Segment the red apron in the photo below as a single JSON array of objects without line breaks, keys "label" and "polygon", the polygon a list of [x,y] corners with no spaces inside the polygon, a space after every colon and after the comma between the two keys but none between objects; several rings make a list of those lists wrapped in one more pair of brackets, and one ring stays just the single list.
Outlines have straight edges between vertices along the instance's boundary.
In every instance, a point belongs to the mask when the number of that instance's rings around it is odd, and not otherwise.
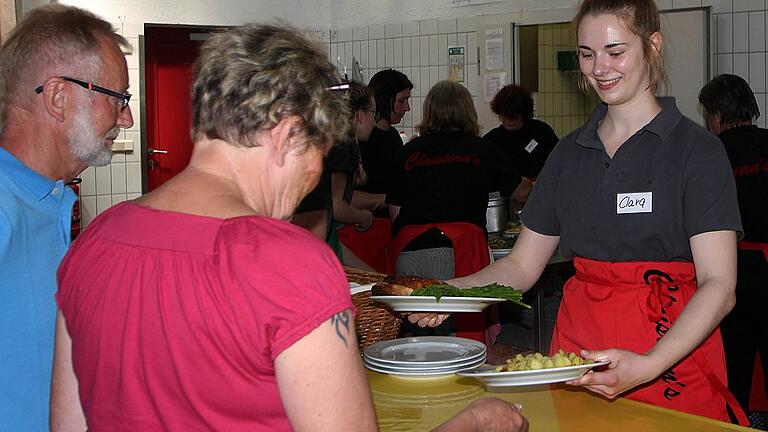
[{"label": "red apron", "polygon": [[347,225],[337,231],[340,242],[352,251],[352,252],[378,272],[386,273],[387,265],[387,257],[385,251],[386,246],[390,242],[391,230],[391,220],[388,218],[380,218],[376,217],[373,221],[372,225],[368,231],[362,232],[357,231],[352,223]]},{"label": "red apron", "polygon": [[757,251],[762,251],[767,261],[768,259],[768,243],[763,243],[744,241],[739,241],[737,244],[738,249],[744,250]]},{"label": "red apron", "polygon": [[436,228],[442,231],[453,243],[454,253],[454,265],[455,277],[460,277],[475,273],[490,264],[490,254],[486,236],[482,229],[472,223],[456,222],[438,223],[419,225],[407,225],[401,228],[396,236],[387,247],[389,267],[386,271],[391,274],[394,272],[396,260],[404,247],[411,241],[431,228]]},{"label": "red apron", "polygon": [[[485,232],[474,224],[462,222],[449,222],[420,225],[407,225],[401,228],[388,247],[389,264],[388,273],[394,273],[396,261],[403,248],[411,241],[429,229],[434,227],[441,230],[452,242],[454,251],[454,271],[455,277],[460,277],[475,273],[490,264],[490,253]],[[456,314],[456,336],[482,341],[492,348],[501,329],[497,306],[487,308],[485,314],[479,313],[462,313]],[[488,349],[489,362],[493,360],[492,350]],[[486,328],[486,318],[489,324]]]},{"label": "red apron", "polygon": [[[697,285],[694,266],[689,262],[604,262],[575,257],[576,275],[565,284],[550,349],[553,353],[560,349],[578,353],[580,349],[596,350],[614,348],[644,354],[669,330],[695,292]],[[701,345],[658,378],[625,394],[627,398],[681,411],[729,422],[726,404],[730,405],[742,426],[750,424],[735,398],[726,388],[727,378],[722,341],[718,327]]]}]

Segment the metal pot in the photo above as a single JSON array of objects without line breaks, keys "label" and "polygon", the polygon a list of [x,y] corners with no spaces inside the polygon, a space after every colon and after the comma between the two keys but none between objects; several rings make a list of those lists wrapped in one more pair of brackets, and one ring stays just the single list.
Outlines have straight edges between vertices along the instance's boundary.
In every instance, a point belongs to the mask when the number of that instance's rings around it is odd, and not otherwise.
[{"label": "metal pot", "polygon": [[509,200],[501,197],[498,193],[493,193],[489,195],[489,200],[486,215],[486,228],[488,233],[497,233],[505,230],[508,218]]}]

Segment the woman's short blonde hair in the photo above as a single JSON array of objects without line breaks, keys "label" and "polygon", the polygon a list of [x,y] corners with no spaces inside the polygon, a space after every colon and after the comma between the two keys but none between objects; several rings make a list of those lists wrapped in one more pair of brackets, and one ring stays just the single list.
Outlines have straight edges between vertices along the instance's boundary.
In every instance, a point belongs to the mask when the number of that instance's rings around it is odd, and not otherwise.
[{"label": "woman's short blonde hair", "polygon": [[[669,83],[665,69],[662,53],[657,51],[651,40],[653,34],[661,31],[659,12],[653,0],[583,0],[577,14],[573,20],[573,26],[577,36],[579,26],[584,18],[588,16],[611,15],[618,17],[631,32],[640,37],[643,43],[644,55],[645,60],[650,70],[650,88],[653,94],[658,94],[663,87],[665,95],[669,89]],[[582,73],[579,77],[579,87],[588,92],[591,87],[586,77]]]},{"label": "woman's short blonde hair", "polygon": [[248,24],[213,36],[201,47],[201,54],[195,65],[195,76],[192,91],[192,110],[191,127],[193,140],[220,139],[232,144],[245,147],[256,146],[255,134],[270,130],[284,119],[294,116],[302,120],[289,136],[301,143],[324,148],[344,137],[349,129],[349,109],[343,93],[327,89],[341,82],[339,74],[321,49],[294,29],[286,26]]},{"label": "woman's short blonde hair", "polygon": [[417,128],[422,135],[435,134],[441,134],[453,132],[465,132],[474,135],[479,135],[478,116],[470,92],[463,86],[453,81],[446,80],[436,83],[429,91],[423,105],[422,121]]}]

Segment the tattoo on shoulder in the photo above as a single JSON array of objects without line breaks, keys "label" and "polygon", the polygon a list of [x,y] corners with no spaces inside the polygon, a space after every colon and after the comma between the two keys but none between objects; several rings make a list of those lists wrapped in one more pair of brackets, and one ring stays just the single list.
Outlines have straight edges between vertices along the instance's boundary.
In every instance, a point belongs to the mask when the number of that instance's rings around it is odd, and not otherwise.
[{"label": "tattoo on shoulder", "polygon": [[348,334],[349,336],[350,312],[345,310],[334,315],[331,319],[331,324],[334,325],[337,334],[340,339],[344,342],[345,346],[348,346],[347,339]]}]

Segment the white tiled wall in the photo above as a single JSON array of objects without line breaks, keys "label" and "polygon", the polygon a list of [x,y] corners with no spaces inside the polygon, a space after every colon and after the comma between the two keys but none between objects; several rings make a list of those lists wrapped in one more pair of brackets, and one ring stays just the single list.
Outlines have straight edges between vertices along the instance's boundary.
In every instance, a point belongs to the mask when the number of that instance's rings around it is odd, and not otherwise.
[{"label": "white tiled wall", "polygon": [[713,74],[727,73],[739,75],[749,83],[755,94],[760,110],[761,116],[756,123],[762,127],[768,127],[768,76],[765,72],[768,68],[768,42],[766,41],[768,24],[768,0],[703,0],[702,6],[712,5],[713,15],[713,51],[714,55]]},{"label": "white tiled wall", "polygon": [[535,117],[549,124],[554,130],[558,137],[563,137],[578,127],[584,124],[599,100],[594,92],[585,93],[578,88],[578,81],[579,73],[575,71],[562,72],[557,70],[557,52],[573,50],[576,45],[575,39],[570,23],[538,25],[538,92],[534,95],[536,104]]},{"label": "white tiled wall", "polygon": [[326,38],[330,45],[330,57],[343,73],[344,65],[351,70],[352,58],[357,58],[363,71],[363,80],[366,84],[372,75],[382,69],[393,68],[405,73],[414,84],[411,101],[411,110],[396,127],[411,137],[415,132],[414,128],[421,120],[421,111],[424,98],[431,87],[437,82],[448,78],[448,46],[465,46],[465,71],[463,83],[468,89],[477,103],[477,57],[475,21],[472,17],[455,19],[434,19],[382,25],[374,25],[332,30],[327,35],[323,32],[316,33],[315,37],[322,40]]},{"label": "white tiled wall", "polygon": [[[398,127],[410,136],[421,119],[421,109],[424,97],[433,84],[448,77],[447,46],[452,45],[465,46],[465,84],[478,104],[477,72],[476,21],[474,17],[459,18],[430,19],[392,24],[359,26],[328,31],[314,32],[314,37],[328,43],[331,59],[341,58],[343,63],[349,67],[353,56],[358,59],[363,69],[365,83],[377,71],[390,66],[407,74],[414,84],[411,104],[412,110]],[[660,9],[713,6],[713,74],[726,73],[738,74],[747,80],[755,92],[762,115],[758,122],[761,127],[768,127],[768,24],[768,0],[656,0]],[[138,37],[143,31],[143,24],[116,23],[115,27],[133,44],[133,51],[127,58],[132,93],[136,95],[130,104],[134,119],[134,126],[118,138],[134,140],[133,152],[115,153],[109,167],[89,168],[82,173],[81,197],[83,226],[87,225],[98,213],[121,201],[138,197],[141,193],[141,176],[140,133],[142,122],[139,110],[139,62]]]}]

